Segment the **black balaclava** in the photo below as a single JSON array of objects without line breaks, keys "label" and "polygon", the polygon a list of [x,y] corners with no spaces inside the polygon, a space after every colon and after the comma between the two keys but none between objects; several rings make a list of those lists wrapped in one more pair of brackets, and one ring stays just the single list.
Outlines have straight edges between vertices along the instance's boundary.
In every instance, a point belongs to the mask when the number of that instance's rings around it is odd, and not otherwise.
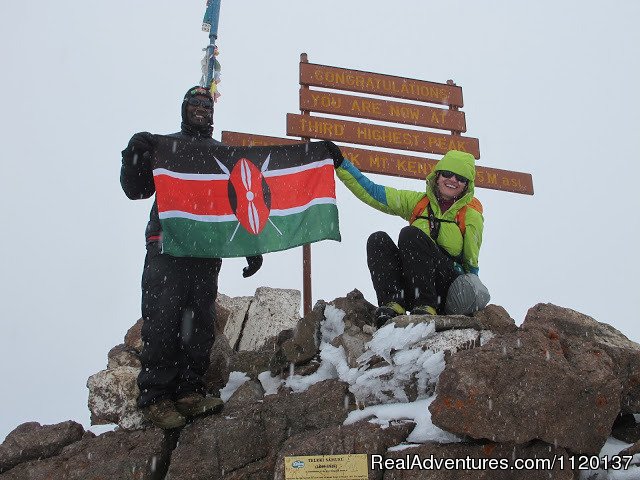
[{"label": "black balaclava", "polygon": [[186,112],[189,99],[196,96],[206,96],[211,98],[211,94],[209,90],[200,86],[194,86],[188,90],[184,96],[181,108],[182,121],[181,126],[182,133],[192,136],[201,137],[211,137],[213,132],[213,125],[203,126],[196,126],[188,123],[187,112]]}]

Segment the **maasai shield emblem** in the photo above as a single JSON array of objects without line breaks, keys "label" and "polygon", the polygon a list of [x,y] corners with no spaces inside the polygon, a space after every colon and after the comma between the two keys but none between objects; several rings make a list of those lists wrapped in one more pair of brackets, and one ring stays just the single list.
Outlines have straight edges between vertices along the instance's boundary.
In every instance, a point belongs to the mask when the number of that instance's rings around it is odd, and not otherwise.
[{"label": "maasai shield emblem", "polygon": [[228,191],[231,206],[240,224],[250,233],[257,235],[262,231],[269,218],[271,201],[269,188],[260,170],[249,160],[242,158],[235,165],[230,174]]}]

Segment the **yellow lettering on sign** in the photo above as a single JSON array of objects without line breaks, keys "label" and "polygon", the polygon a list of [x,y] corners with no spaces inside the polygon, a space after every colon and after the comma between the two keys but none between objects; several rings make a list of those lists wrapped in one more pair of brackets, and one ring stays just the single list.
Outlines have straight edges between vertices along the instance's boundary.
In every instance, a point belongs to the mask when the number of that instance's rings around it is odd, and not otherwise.
[{"label": "yellow lettering on sign", "polygon": [[372,100],[358,99],[352,100],[351,110],[364,113],[375,114],[380,114],[381,110],[380,103]]},{"label": "yellow lettering on sign", "polygon": [[389,105],[389,114],[396,117],[408,120],[418,121],[419,117],[419,110],[416,108],[407,107],[396,105]]},{"label": "yellow lettering on sign", "polygon": [[440,137],[429,136],[428,139],[428,146],[431,148],[436,147],[440,149],[444,148],[444,143],[442,138]]},{"label": "yellow lettering on sign", "polygon": [[341,104],[341,99],[330,95],[324,94],[318,94],[312,93],[313,108],[323,107],[324,108],[340,108]]},{"label": "yellow lettering on sign", "polygon": [[433,111],[431,117],[431,121],[437,124],[443,124],[445,123],[445,119],[447,112],[446,110],[442,110],[441,112],[437,112]]},{"label": "yellow lettering on sign", "polygon": [[344,136],[344,126],[340,124],[335,124],[328,122],[316,120],[309,120],[305,118],[301,118],[300,121],[301,131],[321,137],[327,136],[332,137],[340,137]]},{"label": "yellow lettering on sign", "polygon": [[406,165],[407,161],[405,160],[400,160],[400,158],[397,162],[397,165],[398,171],[407,171],[407,167]]},{"label": "yellow lettering on sign", "polygon": [[456,150],[464,152],[467,152],[466,146],[464,141],[453,138],[449,140],[447,148],[449,150]]},{"label": "yellow lettering on sign", "polygon": [[497,185],[498,184],[497,179],[497,174],[487,174],[488,177],[487,182],[488,183],[493,185]]},{"label": "yellow lettering on sign", "polygon": [[516,178],[512,178],[504,177],[502,180],[502,186],[507,187],[518,188],[523,188],[523,187],[520,182],[520,180]]}]

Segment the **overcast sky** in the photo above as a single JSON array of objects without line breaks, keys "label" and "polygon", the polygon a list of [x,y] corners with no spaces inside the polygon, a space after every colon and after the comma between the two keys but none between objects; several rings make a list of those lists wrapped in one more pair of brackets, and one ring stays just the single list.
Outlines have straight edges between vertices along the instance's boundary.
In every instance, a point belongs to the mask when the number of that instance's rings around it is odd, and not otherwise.
[{"label": "overcast sky", "polygon": [[[285,113],[298,113],[298,61],[301,52],[308,52],[310,62],[440,82],[452,79],[463,88],[468,135],[480,139],[481,165],[533,174],[535,196],[477,189],[485,210],[485,235],[480,257],[480,276],[492,293],[492,302],[504,306],[519,325],[534,304],[546,301],[586,313],[639,341],[638,177],[640,172],[640,61],[638,56],[640,1],[540,0],[536,2],[445,0],[326,0],[322,2],[223,0],[218,43],[222,68],[221,99],[216,106],[214,138],[224,129],[285,137]],[[134,132],[170,133],[179,129],[181,95],[200,80],[201,50],[209,40],[200,28],[205,1],[146,0],[124,1],[35,0],[22,2],[0,1],[2,185],[0,303],[3,307],[0,341],[0,377],[4,380],[0,402],[0,439],[25,420],[51,424],[73,418],[88,427],[86,378],[106,367],[106,354],[140,316],[140,279],[144,253],[144,230],[152,200],[130,202],[119,186],[120,152]],[[365,206],[338,184],[342,243],[324,242],[313,246],[314,299],[332,300],[358,287],[372,303],[375,299],[366,265],[365,242],[371,232],[384,229],[394,238],[406,223]],[[251,295],[259,285],[301,289],[301,249],[266,255],[263,269],[249,280],[241,277],[244,260],[225,260],[220,278],[220,291],[232,296]],[[422,191],[424,182],[376,176],[376,182]]]}]

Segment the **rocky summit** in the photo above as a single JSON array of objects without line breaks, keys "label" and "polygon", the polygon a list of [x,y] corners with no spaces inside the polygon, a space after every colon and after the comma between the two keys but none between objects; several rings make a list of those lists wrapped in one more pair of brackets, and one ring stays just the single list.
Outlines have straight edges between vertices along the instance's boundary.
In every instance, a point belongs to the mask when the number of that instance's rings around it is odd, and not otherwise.
[{"label": "rocky summit", "polygon": [[0,445],[0,480],[162,480],[285,480],[285,458],[315,455],[367,454],[370,480],[444,479],[495,480],[640,478],[640,426],[635,419],[640,410],[640,347],[611,326],[569,309],[542,303],[531,308],[520,326],[499,306],[491,305],[471,316],[400,316],[376,330],[372,316],[375,309],[357,290],[330,302],[319,301],[310,313],[300,319],[300,292],[262,287],[251,297],[231,298],[220,294],[217,303],[217,334],[206,379],[209,392],[226,402],[221,413],[195,419],[179,430],[163,431],[147,424],[136,406],[142,319],[135,323],[124,337],[124,342],[107,351],[107,368],[88,378],[88,404],[93,425],[114,424],[115,430],[97,436],[73,421],[47,426],[32,422],[18,426]]}]

